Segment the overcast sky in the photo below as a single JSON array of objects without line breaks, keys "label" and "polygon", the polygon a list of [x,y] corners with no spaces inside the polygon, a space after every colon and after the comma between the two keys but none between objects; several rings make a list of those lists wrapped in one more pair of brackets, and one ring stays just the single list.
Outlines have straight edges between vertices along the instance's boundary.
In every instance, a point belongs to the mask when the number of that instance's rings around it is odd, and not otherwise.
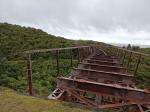
[{"label": "overcast sky", "polygon": [[150,45],[150,0],[0,0],[0,22],[6,22],[14,24],[18,24],[28,26],[44,29],[43,30],[51,34],[62,36],[73,39],[84,39],[100,41],[112,43],[125,43]]}]

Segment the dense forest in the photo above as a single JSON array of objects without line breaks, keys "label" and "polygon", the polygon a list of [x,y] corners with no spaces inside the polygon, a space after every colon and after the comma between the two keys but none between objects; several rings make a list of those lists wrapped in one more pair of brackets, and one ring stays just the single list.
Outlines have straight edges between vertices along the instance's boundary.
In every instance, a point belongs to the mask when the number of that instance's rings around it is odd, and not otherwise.
[{"label": "dense forest", "polygon": [[[59,48],[72,46],[76,46],[94,44],[102,45],[103,43],[93,41],[73,40],[66,39],[62,37],[51,35],[39,29],[37,29],[29,27],[22,27],[18,25],[13,25],[6,23],[0,23],[0,86],[5,86],[13,89],[25,94],[27,93],[27,70],[25,56],[25,51],[33,49]],[[33,67],[33,81],[34,93],[38,94],[39,95],[46,95],[55,88],[56,84],[56,69],[55,71],[56,62],[55,58],[54,53],[46,53],[42,54],[38,53],[33,55],[33,61],[32,59]],[[61,70],[62,75],[67,75],[69,72],[69,65],[68,61],[65,57],[64,55],[69,55],[65,53],[67,52],[62,52],[60,58],[61,58],[60,62]],[[150,49],[148,48],[142,49],[138,48],[138,51],[150,54]],[[142,76],[139,77],[143,80],[140,81],[143,81],[147,80],[150,76],[146,74],[146,77]],[[74,55],[73,63],[75,67],[77,62],[76,57],[76,55]],[[136,49],[135,48],[134,46],[132,50]]]}]

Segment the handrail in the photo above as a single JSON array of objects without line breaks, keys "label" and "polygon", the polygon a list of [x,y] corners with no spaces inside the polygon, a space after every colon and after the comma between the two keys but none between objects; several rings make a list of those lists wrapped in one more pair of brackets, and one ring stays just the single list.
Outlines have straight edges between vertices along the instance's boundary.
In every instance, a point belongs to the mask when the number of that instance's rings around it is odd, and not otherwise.
[{"label": "handrail", "polygon": [[[143,59],[149,58],[150,60],[150,55],[148,54],[143,53],[135,51],[130,50],[123,48],[115,46],[109,45],[103,45],[105,46],[100,46],[100,48],[107,52],[111,54],[113,54],[119,58],[120,58],[120,63],[121,61],[122,65],[126,67],[128,71],[132,72],[132,73],[134,76],[137,75],[139,70],[142,70],[138,67],[140,67],[140,64],[144,64],[142,62]],[[130,69],[130,65],[132,66]]]},{"label": "handrail", "polygon": [[105,47],[110,48],[115,48],[120,50],[129,52],[130,53],[131,52],[135,54],[144,56],[149,57],[150,57],[150,55],[148,54],[135,51],[123,48],[111,45],[106,45],[108,44],[101,46],[99,47],[102,48],[107,48]]},{"label": "handrail", "polygon": [[83,48],[87,48],[91,46],[81,46],[79,47],[73,47],[59,48],[54,48],[48,49],[44,49],[30,50],[24,52],[26,53],[36,53],[45,52],[54,51],[67,50],[72,49]]},{"label": "handrail", "polygon": [[61,75],[60,74],[60,66],[59,57],[60,53],[58,52],[62,51],[67,50],[69,54],[68,60],[69,58],[70,62],[70,67],[74,66],[73,65],[73,57],[72,57],[73,55],[72,50],[76,49],[77,51],[77,59],[79,64],[83,59],[88,57],[90,55],[95,52],[95,47],[93,46],[80,46],[78,47],[74,47],[60,48],[44,49],[35,50],[31,50],[25,51],[27,62],[27,71],[28,75],[27,73],[28,77],[28,89],[29,95],[33,96],[31,95],[33,95],[32,78],[32,55],[35,53],[39,53],[50,52],[55,51],[56,64],[57,76]]},{"label": "handrail", "polygon": [[123,48],[115,47],[117,48],[124,51],[131,52],[135,54],[142,55],[143,56],[150,57],[150,55],[148,54],[143,53],[131,50],[130,50]]}]

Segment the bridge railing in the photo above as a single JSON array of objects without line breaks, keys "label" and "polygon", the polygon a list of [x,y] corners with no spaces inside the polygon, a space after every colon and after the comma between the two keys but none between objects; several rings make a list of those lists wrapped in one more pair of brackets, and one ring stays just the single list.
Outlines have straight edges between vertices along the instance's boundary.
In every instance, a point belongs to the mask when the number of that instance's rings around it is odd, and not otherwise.
[{"label": "bridge railing", "polygon": [[[25,52],[27,61],[27,68],[28,84],[28,89],[29,95],[33,95],[33,91],[32,76],[34,71],[33,70],[33,65],[34,59],[39,57],[42,55],[40,54],[50,53],[46,55],[49,55],[47,56],[53,55],[52,61],[53,60],[55,60],[56,66],[57,67],[53,67],[56,69],[56,75],[54,76],[61,76],[62,72],[61,74],[60,65],[60,59],[62,58],[62,54],[61,56],[62,52],[64,56],[69,62],[70,67],[72,67],[75,65],[73,64],[74,60],[77,60],[77,63],[80,63],[83,59],[88,57],[90,54],[94,53],[96,49],[95,48],[94,46],[81,46],[79,47],[74,47],[60,48],[46,49],[34,50],[30,50]],[[65,55],[66,54],[68,55]]]},{"label": "bridge railing", "polygon": [[139,52],[134,51],[123,48],[113,46],[109,45],[104,45],[106,46],[100,46],[101,50],[102,49],[109,54],[114,55],[120,59],[120,63],[125,67],[127,68],[129,74],[134,75],[138,86],[141,88],[150,87],[150,85],[148,84],[150,81],[150,55]]}]

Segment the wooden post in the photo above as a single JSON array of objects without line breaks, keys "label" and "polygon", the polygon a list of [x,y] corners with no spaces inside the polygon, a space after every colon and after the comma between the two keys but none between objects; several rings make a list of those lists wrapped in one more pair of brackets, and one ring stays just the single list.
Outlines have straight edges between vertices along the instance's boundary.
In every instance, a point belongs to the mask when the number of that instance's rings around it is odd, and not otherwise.
[{"label": "wooden post", "polygon": [[134,73],[134,77],[137,73],[140,62],[141,58],[141,54],[139,54],[139,56],[136,67]]},{"label": "wooden post", "polygon": [[70,66],[71,68],[73,64],[72,53],[72,49],[69,50],[70,54]]},{"label": "wooden post", "polygon": [[32,65],[31,54],[29,53],[27,53],[27,66],[28,80],[28,91],[30,96],[34,95],[33,94],[32,85]]},{"label": "wooden post", "polygon": [[59,50],[56,50],[56,56],[57,68],[57,76],[59,76]]}]

